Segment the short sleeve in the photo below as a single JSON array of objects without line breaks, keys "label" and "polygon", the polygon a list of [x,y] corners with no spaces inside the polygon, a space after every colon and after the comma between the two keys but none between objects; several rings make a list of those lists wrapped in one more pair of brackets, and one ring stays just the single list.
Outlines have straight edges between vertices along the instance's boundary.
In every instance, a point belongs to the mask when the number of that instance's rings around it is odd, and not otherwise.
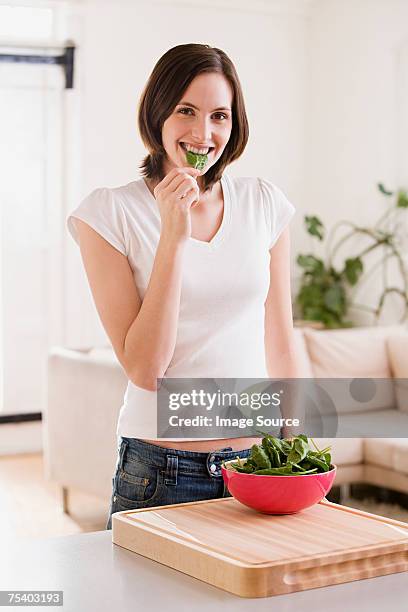
[{"label": "short sleeve", "polygon": [[73,218],[78,218],[89,225],[114,247],[124,255],[128,254],[127,241],[128,236],[125,213],[118,198],[114,196],[113,190],[108,188],[98,188],[85,198],[75,210],[71,212],[67,219],[67,225],[69,232],[75,241],[79,246],[79,239]]},{"label": "short sleeve", "polygon": [[266,217],[270,234],[269,249],[271,249],[278,239],[282,232],[295,214],[296,210],[292,204],[288,200],[281,190],[268,180],[258,178]]}]

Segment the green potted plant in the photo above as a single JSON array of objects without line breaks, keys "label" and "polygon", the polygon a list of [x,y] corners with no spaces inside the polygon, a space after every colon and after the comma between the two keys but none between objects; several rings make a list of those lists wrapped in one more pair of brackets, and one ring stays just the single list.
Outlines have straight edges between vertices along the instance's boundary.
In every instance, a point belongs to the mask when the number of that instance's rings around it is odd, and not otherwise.
[{"label": "green potted plant", "polygon": [[[403,304],[403,315],[400,322],[405,320],[408,314],[408,279],[407,268],[401,253],[404,234],[404,219],[408,203],[408,193],[401,189],[396,192],[388,191],[380,182],[377,189],[386,197],[392,199],[391,205],[372,227],[361,227],[349,221],[341,220],[333,227],[327,240],[327,254],[326,261],[312,253],[299,254],[296,261],[302,270],[300,288],[296,297],[296,303],[303,321],[318,322],[324,329],[350,327],[354,324],[347,318],[350,307],[363,309],[373,314],[375,323],[379,320],[386,299],[389,294],[394,293],[401,297]],[[369,278],[376,271],[382,271],[383,285],[376,306],[357,304],[353,299],[353,289],[365,279]],[[369,244],[354,256],[346,258],[340,268],[335,266],[334,259],[342,247],[352,239],[363,235],[368,238]],[[325,228],[321,220],[316,216],[304,216],[306,231],[315,239],[322,242],[325,237]],[[387,267],[391,259],[396,260],[400,278],[400,285],[390,284],[387,275]],[[369,270],[365,269],[365,257],[374,251],[381,251],[381,258]],[[343,235],[336,240],[338,229],[343,229]]]}]

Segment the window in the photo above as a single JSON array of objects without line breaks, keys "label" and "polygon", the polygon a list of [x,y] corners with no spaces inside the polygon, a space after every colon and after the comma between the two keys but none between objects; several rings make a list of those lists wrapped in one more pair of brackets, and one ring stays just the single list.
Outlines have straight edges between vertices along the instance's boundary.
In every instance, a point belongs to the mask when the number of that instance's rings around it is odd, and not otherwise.
[{"label": "window", "polygon": [[13,4],[2,4],[0,7],[0,38],[6,41],[10,41],[21,40],[25,42],[37,40],[41,41],[51,39],[53,35],[54,25],[54,10],[50,7],[20,6]]},{"label": "window", "polygon": [[[49,346],[62,342],[62,257],[63,214],[62,201],[63,169],[62,159],[63,143],[63,103],[65,76],[60,66],[39,64],[0,62],[0,348],[0,413],[9,414],[28,412],[42,412],[46,398],[46,371]],[[11,53],[9,46],[17,38],[21,44],[12,51],[16,54],[23,46],[25,38],[33,47],[30,53],[45,53],[40,47],[36,50],[33,41],[37,39],[44,42],[54,34],[54,9],[0,5],[0,53]]]}]

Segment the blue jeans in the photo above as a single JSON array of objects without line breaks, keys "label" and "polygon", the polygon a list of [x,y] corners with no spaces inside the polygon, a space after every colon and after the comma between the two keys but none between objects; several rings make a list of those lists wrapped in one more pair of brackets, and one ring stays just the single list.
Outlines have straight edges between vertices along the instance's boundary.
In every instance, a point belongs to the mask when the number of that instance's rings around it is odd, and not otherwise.
[{"label": "blue jeans", "polygon": [[231,496],[224,484],[221,472],[221,462],[233,459],[237,456],[243,458],[249,456],[250,448],[235,452],[229,447],[207,453],[178,450],[157,446],[139,439],[121,437],[118,447],[118,456],[115,474],[112,480],[113,488],[106,529],[111,529],[113,513],[121,511],[225,497]]}]

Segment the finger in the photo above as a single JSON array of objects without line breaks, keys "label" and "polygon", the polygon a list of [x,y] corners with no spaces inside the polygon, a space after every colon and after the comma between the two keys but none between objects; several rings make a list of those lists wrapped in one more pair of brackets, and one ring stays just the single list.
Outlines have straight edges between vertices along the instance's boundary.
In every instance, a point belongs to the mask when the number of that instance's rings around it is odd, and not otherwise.
[{"label": "finger", "polygon": [[194,207],[198,202],[199,197],[194,189],[190,189],[187,193],[180,201],[181,202],[185,205],[190,207]]},{"label": "finger", "polygon": [[[196,181],[193,177],[189,178],[184,178],[184,179],[178,187],[173,192],[177,199],[178,198],[179,198],[187,193],[190,189],[194,189],[199,197],[199,189],[198,185]],[[170,189],[172,185],[168,188]]]},{"label": "finger", "polygon": [[177,174],[173,179],[169,185],[165,188],[167,192],[172,193],[176,192],[177,189],[183,184],[192,186],[197,185],[196,181],[194,177],[185,173]]},{"label": "finger", "polygon": [[194,168],[190,167],[183,167],[179,168],[173,168],[159,184],[160,188],[165,188],[171,183],[173,179],[179,175],[184,175],[187,173],[193,176],[197,176],[200,172],[200,171]]},{"label": "finger", "polygon": [[154,191],[154,195],[157,200],[159,194],[166,193],[170,194],[188,177],[194,178],[197,174],[196,169],[192,168],[186,168],[182,169],[178,168],[174,168],[155,188]]}]

